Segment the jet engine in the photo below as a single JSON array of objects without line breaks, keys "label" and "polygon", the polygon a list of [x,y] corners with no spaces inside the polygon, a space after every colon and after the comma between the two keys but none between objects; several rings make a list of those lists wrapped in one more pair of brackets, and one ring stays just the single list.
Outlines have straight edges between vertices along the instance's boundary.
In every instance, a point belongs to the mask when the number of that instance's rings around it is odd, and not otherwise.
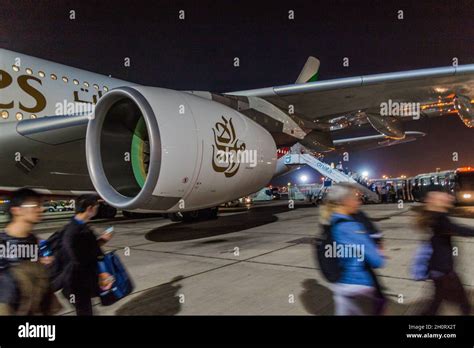
[{"label": "jet engine", "polygon": [[300,142],[303,145],[316,152],[326,152],[333,151],[335,148],[330,132],[326,132],[317,130],[313,130],[307,134]]},{"label": "jet engine", "polygon": [[219,103],[184,92],[152,87],[134,86],[115,88],[103,96],[96,106],[94,116],[88,123],[86,142],[86,155],[89,174],[96,190],[106,202],[113,206],[127,211],[148,212],[153,211],[162,212],[192,211],[214,206],[255,192],[268,183],[276,169],[276,145],[268,131],[237,111]]},{"label": "jet engine", "polygon": [[404,129],[403,124],[400,120],[394,117],[390,116],[382,116],[374,114],[367,113],[367,119],[371,126],[377,131],[381,134],[386,136],[392,139],[400,140],[405,138],[405,133]]}]

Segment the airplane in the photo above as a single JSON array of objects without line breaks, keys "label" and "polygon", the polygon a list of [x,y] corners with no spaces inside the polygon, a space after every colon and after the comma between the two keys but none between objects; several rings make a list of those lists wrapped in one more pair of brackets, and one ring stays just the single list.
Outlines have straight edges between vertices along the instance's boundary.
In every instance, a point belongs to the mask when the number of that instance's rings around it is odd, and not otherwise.
[{"label": "airplane", "polygon": [[[319,81],[319,60],[309,57],[294,84],[223,93],[200,91],[182,91],[146,86],[71,67],[0,48],[0,168],[0,191],[8,191],[25,186],[36,188],[40,193],[72,196],[87,192],[97,192],[109,206],[128,212],[154,212],[180,214],[189,220],[199,217],[215,217],[220,204],[258,191],[274,177],[289,170],[278,164],[277,148],[299,144],[316,153],[384,147],[415,140],[425,133],[405,130],[404,121],[427,117],[457,115],[467,127],[473,127],[474,64],[433,68]],[[370,136],[336,139],[340,130],[350,130],[370,126],[376,133]]]}]

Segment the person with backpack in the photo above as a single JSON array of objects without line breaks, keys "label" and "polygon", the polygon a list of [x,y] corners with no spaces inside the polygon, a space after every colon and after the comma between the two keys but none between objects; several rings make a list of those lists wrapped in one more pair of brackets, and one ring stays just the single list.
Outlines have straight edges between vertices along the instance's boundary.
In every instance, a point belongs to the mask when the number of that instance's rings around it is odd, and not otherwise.
[{"label": "person with backpack", "polygon": [[361,203],[357,189],[351,184],[341,183],[330,188],[321,211],[321,222],[323,226],[323,241],[317,246],[318,260],[323,274],[331,284],[334,298],[336,315],[363,315],[376,314],[377,300],[377,291],[374,279],[368,268],[378,268],[384,266],[384,258],[373,239],[369,235],[368,231],[365,226],[353,217],[359,212]]},{"label": "person with backpack", "polygon": [[33,227],[42,220],[43,209],[40,195],[32,189],[24,188],[12,193],[8,209],[10,220],[6,226],[4,232],[0,233],[0,243],[5,246],[4,250],[17,250],[0,260],[0,308],[0,315],[49,315],[59,312],[61,306],[52,289],[46,265],[52,263],[52,257],[40,257],[38,238],[33,234]]},{"label": "person with backpack", "polygon": [[[435,288],[434,297],[430,300],[428,305],[422,314],[425,315],[435,315],[443,301],[452,301],[458,305],[463,315],[469,315],[471,310],[471,306],[465,290],[459,277],[454,268],[454,263],[452,239],[453,236],[469,237],[474,237],[474,229],[455,224],[449,219],[448,215],[449,211],[454,205],[455,198],[441,189],[434,186],[428,189],[424,201],[424,205],[417,215],[416,223],[421,230],[429,232],[431,236],[429,243],[427,245],[429,249],[428,255],[423,258],[419,257],[420,260],[425,259],[427,264],[426,267],[429,279],[433,280]],[[423,252],[427,254],[426,246]]]},{"label": "person with backpack", "polygon": [[[374,242],[379,250],[383,250],[383,234],[375,225],[369,217],[362,210],[358,210],[355,214],[351,215],[356,221],[362,224],[370,237]],[[376,290],[376,298],[375,315],[381,315],[385,311],[386,305],[388,301],[386,297],[383,292],[383,287],[375,271],[372,267],[366,263],[366,267],[374,282],[374,286]]]},{"label": "person with backpack", "polygon": [[97,213],[99,204],[97,195],[83,195],[77,198],[75,206],[76,214],[65,227],[61,234],[62,271],[59,277],[63,294],[75,307],[78,316],[88,316],[93,315],[91,298],[99,296],[98,259],[104,255],[100,247],[108,242],[112,237],[112,233],[106,233],[98,238],[88,225],[88,223]]}]

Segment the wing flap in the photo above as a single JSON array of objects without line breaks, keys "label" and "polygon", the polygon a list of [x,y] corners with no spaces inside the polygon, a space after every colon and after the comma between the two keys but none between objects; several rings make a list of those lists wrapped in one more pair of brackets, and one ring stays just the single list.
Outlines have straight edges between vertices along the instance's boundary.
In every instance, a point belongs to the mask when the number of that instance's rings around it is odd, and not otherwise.
[{"label": "wing flap", "polygon": [[382,74],[344,78],[322,81],[272,87],[227,93],[231,95],[242,96],[257,96],[265,99],[284,110],[290,105],[294,105],[295,113],[309,120],[319,119],[349,113],[355,110],[378,109],[381,103],[390,99],[398,101],[422,102],[431,102],[452,94],[474,96],[474,64],[455,67],[447,67],[423,69]]}]

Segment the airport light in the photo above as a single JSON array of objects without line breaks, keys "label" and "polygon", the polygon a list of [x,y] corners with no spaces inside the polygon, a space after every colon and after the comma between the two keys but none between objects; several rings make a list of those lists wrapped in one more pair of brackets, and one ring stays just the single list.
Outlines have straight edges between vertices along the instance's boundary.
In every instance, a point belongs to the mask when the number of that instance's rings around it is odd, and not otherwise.
[{"label": "airport light", "polygon": [[362,177],[366,179],[368,178],[369,174],[369,172],[367,171],[363,171],[362,173]]},{"label": "airport light", "polygon": [[306,175],[302,175],[300,176],[300,180],[302,183],[306,183],[308,180],[308,176]]},{"label": "airport light", "polygon": [[385,175],[382,176],[383,179],[387,179],[387,176]]},{"label": "airport light", "polygon": [[289,183],[286,185],[291,186],[291,182],[287,182]]}]

